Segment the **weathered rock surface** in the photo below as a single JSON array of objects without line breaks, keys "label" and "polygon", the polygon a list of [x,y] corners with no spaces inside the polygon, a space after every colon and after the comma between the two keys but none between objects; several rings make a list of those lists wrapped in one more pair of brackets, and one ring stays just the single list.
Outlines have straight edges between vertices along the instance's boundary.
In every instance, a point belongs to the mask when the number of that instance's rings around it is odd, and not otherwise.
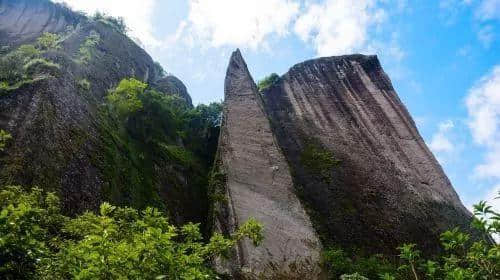
[{"label": "weathered rock surface", "polygon": [[[425,252],[432,253],[437,251],[439,233],[456,226],[468,227],[471,215],[462,204],[440,165],[424,142],[407,110],[398,97],[388,77],[384,72],[376,56],[350,55],[315,59],[295,65],[273,86],[262,93],[266,110],[271,120],[278,142],[293,170],[294,178],[302,198],[314,213],[314,223],[326,244],[335,244],[360,248],[368,252],[381,252],[392,253],[399,244],[412,242],[419,244]],[[318,162],[321,154],[333,155],[341,164],[327,170],[318,170],[323,165],[312,166],[306,157],[312,145]]]},{"label": "weathered rock surface", "polygon": [[220,202],[215,229],[229,234],[240,224],[253,217],[264,225],[264,240],[262,245],[255,247],[250,242],[240,242],[227,271],[236,278],[241,277],[241,273],[252,276],[263,274],[271,280],[274,273],[287,273],[290,278],[297,277],[296,272],[290,270],[289,265],[296,263],[308,280],[318,278],[321,245],[303,206],[295,194],[290,169],[274,137],[259,94],[239,50],[232,54],[227,71],[225,83],[225,103],[224,116],[219,143],[219,168],[223,170],[227,178],[225,188],[227,201]]},{"label": "weathered rock surface", "polygon": [[[62,35],[61,47],[43,55],[61,67],[54,77],[28,83],[0,97],[0,128],[10,132],[13,138],[5,153],[0,153],[0,187],[9,184],[40,187],[59,193],[67,213],[78,213],[90,209],[96,209],[104,199],[117,204],[132,205],[138,208],[164,201],[175,222],[183,223],[187,221],[205,222],[207,209],[206,194],[192,186],[194,180],[193,172],[167,159],[155,157],[142,160],[137,158],[131,148],[136,141],[132,136],[124,139],[119,134],[124,130],[123,125],[102,112],[108,90],[116,86],[122,79],[132,77],[147,82],[154,87],[158,81],[160,92],[178,94],[191,104],[191,99],[181,81],[172,76],[164,77],[149,55],[128,37],[101,21],[93,20],[47,0],[1,0],[0,5],[0,44],[14,49],[21,44],[33,44],[44,31]],[[100,40],[92,51],[92,59],[87,63],[78,62],[79,50],[90,34],[97,34]],[[79,83],[85,79],[90,88],[83,88]],[[143,145],[141,153],[148,154],[147,145]],[[164,85],[161,80],[171,81]],[[185,203],[195,201],[196,205]]]},{"label": "weathered rock surface", "polygon": [[78,14],[63,6],[54,4],[48,1],[32,0],[0,0],[0,45],[10,45],[35,39],[44,32],[58,33],[66,30],[68,26],[75,25],[84,18],[82,15]]}]

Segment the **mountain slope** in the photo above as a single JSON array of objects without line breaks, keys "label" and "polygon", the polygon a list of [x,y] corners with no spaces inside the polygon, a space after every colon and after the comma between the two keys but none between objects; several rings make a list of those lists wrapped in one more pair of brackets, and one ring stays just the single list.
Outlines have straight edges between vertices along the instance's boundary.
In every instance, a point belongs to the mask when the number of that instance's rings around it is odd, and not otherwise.
[{"label": "mountain slope", "polygon": [[[147,205],[166,206],[176,222],[195,221],[204,222],[208,206],[205,192],[206,177],[204,169],[187,165],[166,152],[161,154],[145,139],[138,138],[133,132],[141,127],[133,127],[130,120],[124,123],[111,113],[106,96],[122,79],[132,77],[150,84],[152,88],[168,94],[175,94],[184,99],[188,107],[192,107],[191,100],[182,82],[173,76],[163,76],[163,71],[146,52],[125,35],[113,19],[104,17],[87,17],[45,0],[1,0],[0,5],[0,41],[3,46],[4,57],[12,56],[22,44],[35,44],[40,50],[36,57],[15,58],[25,60],[24,68],[20,62],[22,74],[17,83],[6,80],[0,92],[0,128],[12,134],[13,140],[1,156],[0,167],[0,185],[9,185],[37,186],[60,193],[67,213],[78,213],[88,209],[96,209],[104,199],[117,204],[143,207]],[[36,40],[41,37],[50,41],[52,35],[44,32],[56,33],[54,46],[43,48]],[[181,139],[174,139],[167,144],[177,149],[185,150]],[[32,73],[25,70],[29,63],[40,64],[40,68],[34,67]],[[192,206],[186,201],[198,201],[199,205]],[[166,128],[165,135],[173,132]]]}]

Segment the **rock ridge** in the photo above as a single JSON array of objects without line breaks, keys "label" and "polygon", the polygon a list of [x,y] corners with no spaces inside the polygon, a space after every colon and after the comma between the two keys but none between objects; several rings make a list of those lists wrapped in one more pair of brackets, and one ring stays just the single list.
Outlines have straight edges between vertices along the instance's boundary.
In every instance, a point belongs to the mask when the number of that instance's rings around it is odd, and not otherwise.
[{"label": "rock ridge", "polygon": [[215,224],[216,230],[231,234],[237,225],[252,217],[264,225],[264,240],[262,245],[255,247],[246,241],[239,244],[232,260],[226,265],[225,272],[236,278],[247,277],[253,279],[263,275],[268,277],[278,273],[296,277],[296,272],[290,270],[290,265],[295,263],[308,271],[308,279],[318,279],[320,272],[319,264],[321,249],[321,245],[303,206],[295,194],[291,175],[286,161],[273,136],[260,96],[239,50],[232,54],[227,71],[225,86],[224,120],[221,129],[221,134],[219,142],[218,159],[227,179],[224,185],[227,202],[218,203],[218,208],[227,210],[217,212]]},{"label": "rock ridge", "polygon": [[[426,253],[433,253],[439,250],[438,238],[440,233],[456,226],[467,228],[472,216],[462,204],[447,177],[420,135],[411,116],[399,98],[376,56],[347,55],[314,59],[296,65],[283,75],[278,83],[262,93],[266,111],[272,121],[273,131],[294,173],[294,178],[301,192],[304,202],[312,208],[318,218],[314,223],[326,244],[340,244],[348,247],[361,248],[374,253],[395,253],[395,248],[401,244],[410,242],[420,244]],[[308,166],[304,159],[309,149],[333,157],[341,163],[321,171],[324,176],[318,176],[317,170]]]}]

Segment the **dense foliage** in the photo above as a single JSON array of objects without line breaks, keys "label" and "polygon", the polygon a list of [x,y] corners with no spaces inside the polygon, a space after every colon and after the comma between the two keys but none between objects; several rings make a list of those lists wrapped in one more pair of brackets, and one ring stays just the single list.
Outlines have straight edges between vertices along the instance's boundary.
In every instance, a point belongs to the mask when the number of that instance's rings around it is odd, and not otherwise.
[{"label": "dense foliage", "polygon": [[274,73],[270,74],[270,75],[259,81],[258,80],[257,87],[260,93],[261,92],[269,88],[273,85],[279,82],[280,78],[278,74]]},{"label": "dense foliage", "polygon": [[[208,175],[216,150],[219,131],[220,104],[200,105],[194,108],[183,99],[173,94],[159,92],[141,81],[132,78],[122,80],[117,87],[109,92],[107,102],[103,107],[101,121],[103,150],[99,152],[97,165],[101,167],[108,185],[104,190],[104,197],[110,201],[115,201],[140,208],[150,204],[163,209],[166,197],[170,215],[175,216],[182,209],[182,216],[189,215],[198,217],[198,221],[204,220],[208,212],[208,202],[207,195]],[[160,192],[167,189],[168,193],[162,200],[159,196]],[[187,199],[195,201],[192,205],[181,204]],[[185,212],[188,207],[190,212]]]},{"label": "dense foliage", "polygon": [[127,207],[116,207],[106,203],[102,204],[98,213],[88,212],[74,218],[68,217],[61,214],[58,196],[52,193],[43,193],[38,187],[26,192],[22,188],[10,186],[0,192],[0,279],[216,279],[209,263],[214,256],[225,256],[238,240],[249,237],[256,246],[262,241],[262,226],[252,218],[244,224],[232,236],[226,237],[216,233],[207,241],[203,241],[198,225],[190,223],[180,227],[172,226],[163,213],[155,208],[146,208],[143,212]]},{"label": "dense foliage", "polygon": [[343,251],[339,249],[332,249],[325,252],[325,261],[331,279],[354,279],[363,279],[400,280],[413,279],[417,280],[424,279],[447,280],[474,280],[478,279],[491,280],[500,279],[500,245],[494,242],[493,237],[498,237],[500,233],[500,213],[496,212],[486,202],[482,201],[474,206],[474,218],[471,227],[483,233],[482,240],[473,240],[469,234],[462,232],[457,228],[442,233],[440,238],[444,253],[431,259],[423,258],[421,253],[417,248],[417,244],[405,244],[398,248],[400,252],[399,257],[399,265],[389,261],[383,256],[379,255],[368,257],[350,257]]},{"label": "dense foliage", "polygon": [[134,137],[143,141],[149,145],[151,144],[163,147],[178,145],[179,141],[183,143],[182,147],[199,155],[207,166],[211,164],[214,155],[220,122],[222,107],[220,103],[202,104],[194,108],[190,107],[185,100],[178,96],[159,92],[150,88],[144,83],[133,78],[122,80],[116,88],[109,93],[108,100],[112,107],[123,121],[127,123],[127,130]]},{"label": "dense foliage", "polygon": [[42,56],[46,51],[55,50],[59,48],[60,39],[59,35],[46,32],[38,38],[35,45],[26,44],[20,46],[16,49],[12,50],[7,49],[3,50],[4,54],[0,58],[0,95],[14,89],[19,88],[22,84],[29,83],[37,79],[43,79],[48,77],[57,75],[60,68],[58,64],[48,60]]}]

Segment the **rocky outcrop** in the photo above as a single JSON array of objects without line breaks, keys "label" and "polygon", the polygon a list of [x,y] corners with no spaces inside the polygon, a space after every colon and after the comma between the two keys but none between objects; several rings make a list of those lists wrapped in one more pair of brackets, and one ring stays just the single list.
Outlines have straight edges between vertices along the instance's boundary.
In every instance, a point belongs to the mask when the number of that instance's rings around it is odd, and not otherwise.
[{"label": "rocky outcrop", "polygon": [[[155,86],[157,81],[175,81],[174,85],[163,85],[159,82],[158,90],[181,95],[191,104],[191,99],[181,81],[172,77],[164,77],[149,55],[132,40],[105,22],[86,17],[47,0],[1,0],[0,5],[0,43],[12,50],[21,44],[33,44],[43,32],[53,32],[61,36],[60,48],[44,53],[43,57],[60,66],[58,73],[42,80],[30,81],[4,94],[0,93],[0,128],[12,134],[13,139],[4,153],[0,153],[0,186],[10,185],[37,186],[59,193],[65,211],[72,214],[95,208],[104,200],[117,204],[134,206],[140,208],[150,205],[167,208],[175,223],[184,223],[190,221],[203,223],[206,219],[207,205],[206,191],[198,186],[206,184],[202,171],[190,170],[168,158],[162,157],[151,151],[151,146],[141,142],[127,133],[125,126],[107,113],[105,104],[108,91],[117,85],[122,79],[133,77]],[[80,50],[91,34],[100,40],[88,51],[91,56],[88,62],[80,61]]]},{"label": "rocky outcrop", "polygon": [[54,4],[48,1],[32,0],[0,0],[0,43],[2,46],[7,45],[16,45],[23,42],[30,41],[35,39],[44,32],[58,33],[64,31],[70,26],[76,26],[85,16],[74,12],[62,5],[58,4]]},{"label": "rocky outcrop", "polygon": [[155,82],[153,86],[158,90],[165,93],[169,94],[173,94],[178,96],[182,98],[191,106],[192,106],[192,101],[190,96],[185,85],[184,86],[183,82],[176,77],[172,75],[168,75],[168,76],[162,78],[156,81]]},{"label": "rocky outcrop", "polygon": [[295,65],[278,82],[262,93],[267,114],[272,121],[272,127],[279,144],[292,168],[297,188],[303,200],[312,210],[315,224],[325,243],[348,247],[361,248],[366,252],[381,253],[393,253],[396,247],[403,243],[417,243],[426,253],[439,251],[438,238],[440,233],[456,226],[468,227],[471,215],[462,204],[441,167],[422,139],[409,113],[398,97],[376,56],[351,55],[315,59]]},{"label": "rocky outcrop", "polygon": [[240,224],[253,217],[264,225],[264,240],[262,245],[255,247],[247,241],[241,242],[226,268],[236,279],[243,276],[252,278],[261,275],[273,280],[273,275],[287,275],[287,279],[294,279],[302,277],[309,279],[317,279],[319,272],[319,260],[321,249],[320,243],[303,206],[295,194],[290,169],[274,137],[259,94],[239,50],[232,54],[227,71],[225,83],[225,97],[224,116],[219,143],[218,158],[218,168],[225,176],[224,192],[226,198],[219,202],[216,208],[216,230],[229,234]]}]

